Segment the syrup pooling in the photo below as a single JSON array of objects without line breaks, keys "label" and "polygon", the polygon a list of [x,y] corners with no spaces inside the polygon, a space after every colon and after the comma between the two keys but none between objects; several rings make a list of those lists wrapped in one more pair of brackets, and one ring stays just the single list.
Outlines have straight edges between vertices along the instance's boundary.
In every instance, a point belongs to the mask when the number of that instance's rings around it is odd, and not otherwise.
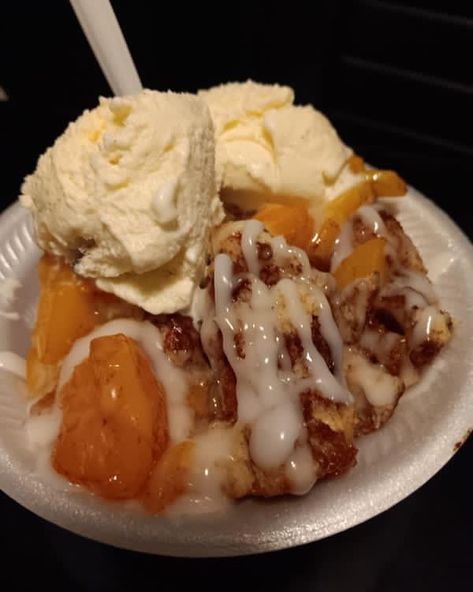
[{"label": "syrup pooling", "polygon": [[[296,280],[285,276],[274,285],[268,286],[251,270],[258,269],[254,263],[258,256],[257,227],[243,228],[242,239],[242,250],[249,272],[235,275],[231,258],[223,252],[217,255],[214,262],[215,320],[222,334],[224,352],[236,376],[236,389],[238,404],[238,421],[251,426],[249,446],[251,458],[261,469],[268,471],[284,466],[295,493],[307,490],[315,480],[314,465],[307,461],[310,455],[300,401],[301,393],[315,388],[323,396],[332,401],[351,403],[351,397],[342,381],[342,359],[343,345],[325,295],[314,283],[308,257],[299,249],[288,246],[282,237],[271,238],[270,243],[276,263],[283,265],[295,259],[301,274]],[[326,362],[312,341],[312,317],[306,309],[306,299],[319,321],[321,334],[326,340],[335,359],[336,377],[331,373]],[[303,371],[293,368],[281,327],[285,321],[296,334],[302,348]],[[247,291],[246,297],[240,300],[232,298],[234,291],[243,280]]]}]

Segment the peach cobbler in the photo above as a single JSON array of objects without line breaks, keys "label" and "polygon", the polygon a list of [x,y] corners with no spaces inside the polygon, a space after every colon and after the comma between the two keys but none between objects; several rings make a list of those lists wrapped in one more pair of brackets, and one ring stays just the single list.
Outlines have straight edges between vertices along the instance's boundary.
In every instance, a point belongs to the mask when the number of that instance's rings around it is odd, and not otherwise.
[{"label": "peach cobbler", "polygon": [[[178,504],[208,505],[223,499],[307,493],[319,479],[340,476],[357,464],[357,438],[380,428],[390,419],[404,391],[417,382],[451,336],[452,318],[441,309],[420,254],[396,218],[396,199],[404,195],[407,187],[395,172],[370,169],[346,148],[318,112],[294,105],[285,88],[246,84],[243,101],[233,100],[239,86],[187,99],[177,126],[190,121],[182,146],[176,131],[160,143],[160,156],[154,163],[150,146],[133,152],[138,142],[129,128],[158,142],[125,99],[114,99],[101,116],[105,122],[94,136],[87,120],[75,131],[90,144],[89,174],[68,172],[66,191],[83,190],[80,224],[73,223],[75,202],[61,197],[58,218],[45,222],[50,201],[39,202],[40,183],[27,182],[24,203],[34,211],[37,238],[46,253],[39,262],[40,296],[27,362],[27,385],[33,399],[31,418],[54,416],[56,430],[50,452],[51,466],[65,479],[109,500],[139,500],[149,512],[158,513]],[[145,209],[132,174],[130,154],[148,164],[135,177],[144,180],[181,165],[182,176],[164,175],[150,202],[159,236],[144,218]],[[148,90],[142,108],[156,108],[155,118],[174,114],[167,103],[152,103]],[[89,192],[114,191],[94,211]],[[189,211],[207,190],[207,199],[193,219]],[[250,166],[241,156],[251,139]],[[209,158],[195,156],[209,141]],[[228,115],[230,102],[239,105],[238,115]],[[100,184],[87,181],[99,171]],[[247,105],[258,90],[257,106]],[[216,149],[206,127],[216,134]],[[134,195],[132,208],[123,201]],[[186,215],[192,218],[181,233]],[[191,186],[194,195],[181,194]],[[210,180],[206,191],[202,177]]]},{"label": "peach cobbler", "polygon": [[[334,200],[319,228],[303,205],[266,204],[254,212],[232,212],[213,232],[206,274],[199,289],[199,320],[181,314],[153,315],[100,290],[74,273],[64,260],[46,254],[39,263],[41,289],[38,316],[27,361],[29,391],[40,399],[32,413],[47,413],[50,405],[58,405],[62,412],[60,430],[52,452],[53,467],[66,478],[110,499],[140,498],[149,510],[158,513],[184,493],[196,497],[223,494],[233,498],[307,492],[319,478],[340,475],[356,464],[356,436],[378,429],[389,419],[405,389],[419,379],[420,373],[449,339],[451,323],[448,314],[440,310],[420,256],[394,216],[376,198],[405,192],[401,180],[390,172],[365,172],[366,179]],[[351,167],[361,165],[353,158]]]}]

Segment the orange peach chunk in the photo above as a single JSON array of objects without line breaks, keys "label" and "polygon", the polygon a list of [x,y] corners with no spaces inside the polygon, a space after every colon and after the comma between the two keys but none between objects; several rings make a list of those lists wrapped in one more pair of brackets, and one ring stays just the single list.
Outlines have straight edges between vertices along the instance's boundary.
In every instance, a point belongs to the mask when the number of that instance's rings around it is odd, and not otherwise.
[{"label": "orange peach chunk", "polygon": [[194,443],[190,441],[184,441],[168,448],[153,470],[145,490],[143,498],[143,503],[146,509],[153,513],[157,513],[161,512],[172,503],[187,490],[190,470],[193,458]]},{"label": "orange peach chunk", "polygon": [[406,193],[407,187],[404,181],[394,171],[372,170],[364,169],[363,161],[357,157],[351,157],[355,159],[350,162],[350,167],[357,172],[363,172],[364,180],[344,192],[326,205],[322,225],[312,240],[308,252],[312,264],[323,270],[328,270],[336,241],[343,225],[350,219],[361,206],[372,203],[380,197],[400,197]]},{"label": "orange peach chunk", "polygon": [[94,302],[95,287],[91,282],[79,278],[64,261],[49,255],[44,255],[39,263],[40,295],[36,323],[33,331],[31,345],[27,358],[27,383],[29,391],[36,395],[43,395],[55,388],[58,372],[58,362],[67,354],[75,340],[91,331],[97,323]]},{"label": "orange peach chunk", "polygon": [[363,158],[355,154],[353,154],[347,161],[349,169],[354,173],[356,174],[365,171],[365,164]]},{"label": "orange peach chunk", "polygon": [[26,361],[26,373],[28,390],[31,395],[42,396],[55,391],[56,386],[59,375],[59,366],[56,364],[45,364],[39,360],[37,349],[33,345],[29,350]]},{"label": "orange peach chunk", "polygon": [[111,499],[127,499],[135,497],[142,491],[153,465],[162,455],[168,444],[168,426],[164,391],[155,378],[148,359],[135,341],[123,335],[119,334],[94,339],[91,343],[89,357],[74,369],[73,376],[62,389],[59,402],[63,412],[61,428],[53,453],[53,467],[72,482],[84,485],[99,495]]},{"label": "orange peach chunk", "polygon": [[379,274],[381,283],[386,282],[387,270],[385,251],[385,239],[380,237],[371,239],[355,248],[351,255],[344,259],[334,272],[334,276],[339,289],[343,289],[355,280],[369,276],[375,273]]},{"label": "orange peach chunk", "polygon": [[91,331],[95,326],[116,317],[126,317],[141,318],[142,314],[138,308],[119,299],[115,296],[98,290],[93,282],[77,276],[64,260],[45,254],[39,262],[38,270],[40,281],[40,298],[37,313],[37,319],[33,332],[31,345],[27,358],[27,381],[28,389],[31,394],[41,396],[55,389],[61,360],[69,351],[74,342]]},{"label": "orange peach chunk", "polygon": [[376,197],[373,189],[371,183],[367,181],[363,181],[344,192],[332,201],[328,203],[325,209],[325,219],[316,235],[312,240],[311,246],[308,252],[311,262],[316,266],[324,270],[328,270],[330,265],[330,261],[336,241],[339,235],[342,226],[356,211],[361,206],[375,201]]},{"label": "orange peach chunk", "polygon": [[398,174],[393,171],[387,170],[376,170],[374,171],[368,171],[367,174],[373,188],[376,197],[401,197],[407,192],[407,186],[405,182]]},{"label": "orange peach chunk", "polygon": [[364,181],[347,190],[327,204],[325,210],[325,217],[332,219],[341,224],[345,223],[356,211],[360,207],[366,204],[374,202],[376,198],[372,185],[369,181]]},{"label": "orange peach chunk", "polygon": [[284,236],[289,244],[306,250],[314,232],[314,221],[308,210],[307,205],[301,203],[287,204],[284,205],[280,204],[272,203],[264,206],[256,213],[255,218],[261,221],[269,232],[274,236],[280,235]]},{"label": "orange peach chunk", "polygon": [[41,295],[38,309],[36,325],[33,334],[33,345],[36,349],[39,360],[47,364],[55,363],[64,357],[76,339],[91,331],[96,323],[94,300],[95,287],[92,283],[77,276],[70,267],[60,260],[46,255],[41,261],[39,268]]}]

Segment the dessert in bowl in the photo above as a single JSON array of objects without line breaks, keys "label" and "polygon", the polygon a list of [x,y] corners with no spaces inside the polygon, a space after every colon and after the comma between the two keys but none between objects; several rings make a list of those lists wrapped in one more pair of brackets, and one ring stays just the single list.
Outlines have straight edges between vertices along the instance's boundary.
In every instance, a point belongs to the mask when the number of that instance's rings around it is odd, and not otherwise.
[{"label": "dessert in bowl", "polygon": [[304,495],[326,477],[342,479],[356,465],[358,443],[389,421],[404,393],[418,382],[452,335],[452,319],[439,303],[419,253],[397,219],[397,201],[405,199],[406,185],[394,172],[370,169],[342,143],[326,119],[311,107],[294,107],[291,89],[247,83],[220,87],[192,96],[145,92],[135,97],[102,101],[96,110],[83,114],[39,161],[38,169],[23,185],[22,203],[32,210],[37,240],[46,253],[39,263],[40,300],[27,361],[26,379],[32,402],[26,428],[46,443],[48,462],[63,479],[110,501],[138,500],[148,513],[187,513],[196,509],[209,511],[245,497],[273,497],[287,494]]}]

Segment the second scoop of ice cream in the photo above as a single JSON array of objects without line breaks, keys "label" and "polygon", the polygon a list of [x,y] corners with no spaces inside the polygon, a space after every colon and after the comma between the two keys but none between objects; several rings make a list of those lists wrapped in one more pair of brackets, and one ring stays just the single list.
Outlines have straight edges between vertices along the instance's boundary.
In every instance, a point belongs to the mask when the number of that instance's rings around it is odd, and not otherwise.
[{"label": "second scoop of ice cream", "polygon": [[111,99],[101,99],[98,107],[81,115],[40,159],[35,173],[26,178],[22,188],[21,203],[32,210],[39,244],[45,250],[68,258],[80,275],[97,279],[98,286],[142,307],[152,313],[170,313],[189,305],[193,289],[203,265],[203,255],[210,225],[219,219],[221,210],[215,183],[215,150],[213,125],[208,109],[202,100],[190,94],[162,93],[146,90],[138,95]]},{"label": "second scoop of ice cream", "polygon": [[293,106],[294,92],[287,86],[261,84],[249,81],[245,83],[231,83],[206,90],[199,93],[209,106],[216,129],[217,159],[217,170],[223,189],[289,196],[296,196],[319,202],[325,200],[325,186],[336,179],[351,152],[342,142],[326,117],[311,106]]}]

